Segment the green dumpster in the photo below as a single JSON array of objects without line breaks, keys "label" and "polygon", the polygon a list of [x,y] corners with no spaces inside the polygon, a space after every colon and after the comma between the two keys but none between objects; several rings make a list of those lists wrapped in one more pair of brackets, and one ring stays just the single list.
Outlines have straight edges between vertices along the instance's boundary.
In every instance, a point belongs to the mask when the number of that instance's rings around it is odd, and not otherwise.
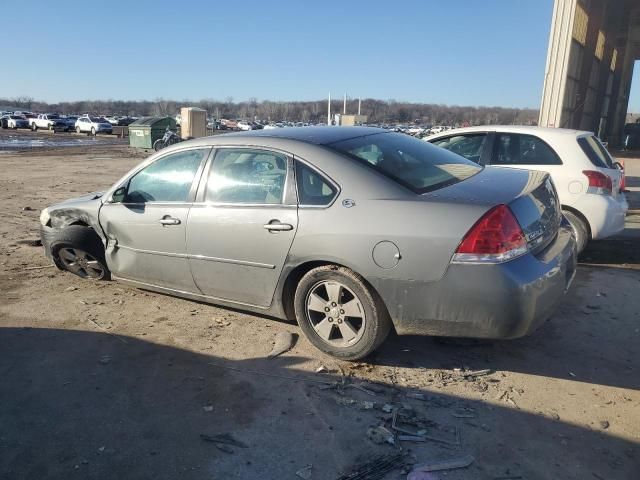
[{"label": "green dumpster", "polygon": [[155,141],[162,138],[166,130],[167,126],[172,130],[176,131],[176,122],[174,118],[170,117],[143,117],[134,122],[129,125],[129,134],[130,146],[137,148],[151,149]]}]

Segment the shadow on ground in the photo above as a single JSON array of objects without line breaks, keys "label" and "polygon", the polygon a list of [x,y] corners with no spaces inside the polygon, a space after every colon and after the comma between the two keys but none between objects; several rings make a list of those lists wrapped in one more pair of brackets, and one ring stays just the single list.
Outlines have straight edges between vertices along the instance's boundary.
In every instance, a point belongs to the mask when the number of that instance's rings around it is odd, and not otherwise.
[{"label": "shadow on ground", "polygon": [[[335,479],[363,454],[390,453],[395,447],[375,445],[365,438],[366,427],[377,424],[385,414],[379,410],[365,410],[337,404],[338,392],[318,388],[320,384],[273,377],[279,375],[299,378],[311,375],[295,370],[300,357],[233,361],[124,337],[80,331],[22,328],[1,328],[2,361],[0,372],[0,477],[4,479],[201,478],[277,479],[296,478],[295,472],[306,465],[313,464],[313,479]],[[569,478],[633,478],[637,445],[597,431],[507,407],[488,407],[485,403],[429,392],[428,403],[406,398],[407,389],[395,388],[373,398],[363,394],[366,400],[412,403],[429,420],[456,424],[463,432],[461,447],[440,444],[424,445],[419,461],[471,453],[478,459],[470,468],[449,472],[448,479],[493,478],[509,474],[528,479]],[[233,453],[226,453],[200,438],[200,433],[213,434],[230,433],[249,448],[232,447]],[[453,406],[474,412],[474,420],[451,418]],[[336,380],[329,375],[314,375],[313,379]],[[246,373],[247,370],[266,372],[271,376]],[[544,441],[526,441],[531,436]],[[362,393],[353,389],[348,396]]]}]

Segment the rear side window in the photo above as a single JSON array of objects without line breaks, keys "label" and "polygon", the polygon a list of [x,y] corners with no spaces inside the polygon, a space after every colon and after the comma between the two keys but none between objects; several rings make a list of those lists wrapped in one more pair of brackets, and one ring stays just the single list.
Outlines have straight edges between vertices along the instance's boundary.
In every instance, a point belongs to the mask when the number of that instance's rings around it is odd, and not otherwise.
[{"label": "rear side window", "polygon": [[606,149],[595,136],[591,135],[591,136],[582,137],[578,138],[578,143],[593,165],[600,168],[614,168],[614,160]]},{"label": "rear side window", "polygon": [[325,178],[317,172],[300,162],[296,162],[296,175],[299,203],[301,205],[310,205],[321,206],[330,204],[337,192],[336,188]]},{"label": "rear side window", "polygon": [[510,133],[498,133],[496,137],[494,154],[492,158],[492,164],[499,165],[561,165],[562,163],[560,159],[550,146],[536,136]]},{"label": "rear side window", "polygon": [[426,193],[462,181],[480,172],[483,168],[460,156],[426,142],[403,134],[393,133],[379,133],[354,138],[329,144],[327,146],[375,170],[417,193]]},{"label": "rear side window", "polygon": [[240,149],[220,149],[216,154],[210,170],[206,193],[206,201],[224,203],[269,205],[282,203],[287,169],[287,159],[284,155],[266,150]]},{"label": "rear side window", "polygon": [[483,148],[485,144],[487,136],[486,134],[474,134],[472,135],[456,135],[431,142],[433,144],[446,149],[452,152],[462,156],[476,163],[479,163]]}]

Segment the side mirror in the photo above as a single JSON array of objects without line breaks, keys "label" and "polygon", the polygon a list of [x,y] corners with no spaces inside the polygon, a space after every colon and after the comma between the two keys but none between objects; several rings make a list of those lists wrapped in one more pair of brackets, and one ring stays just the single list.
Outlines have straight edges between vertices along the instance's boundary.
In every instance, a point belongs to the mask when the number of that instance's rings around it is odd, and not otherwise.
[{"label": "side mirror", "polygon": [[623,165],[619,162],[617,162],[617,161],[613,163],[614,166],[620,170],[623,171],[624,169]]},{"label": "side mirror", "polygon": [[122,186],[124,187],[120,187],[114,191],[111,197],[111,202],[114,203],[121,203],[125,200],[127,192],[127,186]]}]

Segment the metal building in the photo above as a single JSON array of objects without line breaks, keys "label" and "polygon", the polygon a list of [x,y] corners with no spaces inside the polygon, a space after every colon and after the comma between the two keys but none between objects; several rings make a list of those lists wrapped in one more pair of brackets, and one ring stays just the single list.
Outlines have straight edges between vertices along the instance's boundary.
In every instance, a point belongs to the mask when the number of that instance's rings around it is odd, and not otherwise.
[{"label": "metal building", "polygon": [[640,0],[555,0],[551,28],[539,122],[541,126],[571,128],[594,131],[599,137],[615,146],[621,145],[632,79],[634,61],[640,58]]}]

